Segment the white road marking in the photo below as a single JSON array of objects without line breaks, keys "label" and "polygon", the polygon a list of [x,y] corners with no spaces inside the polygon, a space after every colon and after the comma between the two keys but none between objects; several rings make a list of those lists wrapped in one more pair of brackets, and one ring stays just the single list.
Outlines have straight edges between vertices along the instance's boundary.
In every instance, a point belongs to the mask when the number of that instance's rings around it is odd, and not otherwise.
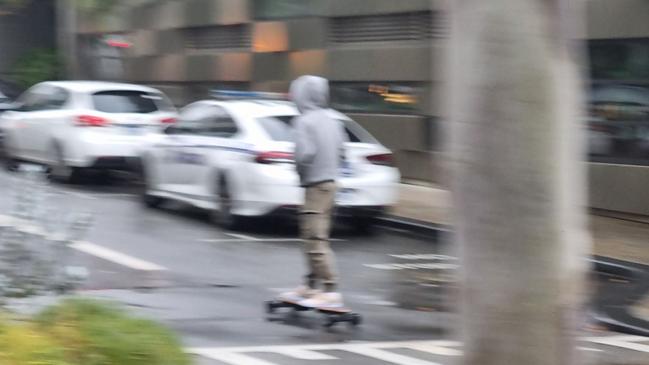
[{"label": "white road marking", "polygon": [[233,233],[226,232],[225,234],[231,237],[238,238],[236,239],[251,241],[255,241],[259,240],[258,238],[246,235],[241,234]]},{"label": "white road marking", "polygon": [[[408,349],[441,356],[461,356],[460,342],[443,340],[433,340],[431,341],[362,342],[303,345],[258,346],[244,347],[203,348],[185,349],[187,353],[202,356],[232,365],[280,365],[266,361],[254,358],[252,354],[257,353],[266,353],[279,354],[290,358],[302,360],[345,360],[318,351],[336,350],[357,354],[392,364],[403,365],[440,365],[437,363],[391,352],[388,350],[401,349]],[[638,336],[609,336],[607,337],[588,337],[580,338],[581,341],[619,347],[644,352],[649,352],[649,345],[638,343],[645,341],[649,343],[649,338]],[[606,351],[598,348],[579,346],[578,351],[602,352]]]},{"label": "white road marking", "polygon": [[363,264],[363,266],[374,269],[385,270],[416,270],[420,269],[431,270],[451,270],[458,269],[460,265],[454,264],[441,263],[431,262],[424,262],[422,263],[407,264],[401,263],[375,264]]},{"label": "white road marking", "polygon": [[603,350],[595,348],[590,347],[586,347],[580,346],[581,347],[577,347],[577,349],[582,351],[599,352],[604,352]]},{"label": "white road marking", "polygon": [[[146,271],[164,271],[168,269],[156,264],[124,254],[90,242],[84,241],[76,241],[70,244],[70,247],[77,250],[112,262],[135,270]],[[0,226],[4,226],[13,227],[18,230],[27,233],[37,235],[45,235],[44,230],[40,227],[22,219],[4,215],[0,215]]]},{"label": "white road marking", "polygon": [[430,344],[414,344],[408,347],[411,349],[436,355],[453,356],[462,356],[462,351],[451,348]]},{"label": "white road marking", "polygon": [[[587,339],[587,341],[604,345],[628,349],[636,351],[649,353],[649,342],[649,338],[645,337],[637,336],[612,336],[610,337],[599,337],[591,338]],[[648,344],[640,344],[635,342],[641,342],[645,340]]]},{"label": "white road marking", "polygon": [[44,234],[43,230],[29,221],[21,218],[10,216],[4,215],[0,215],[0,226],[5,227],[12,227],[19,231],[27,233],[36,234]]},{"label": "white road marking", "polygon": [[347,351],[394,364],[401,365],[439,365],[441,364],[428,361],[418,359],[411,357],[389,352],[384,350],[380,349],[365,347],[350,347]]},{"label": "white road marking", "polygon": [[310,350],[284,348],[286,349],[279,349],[274,352],[281,354],[285,356],[303,360],[338,360],[338,358],[336,357],[314,351]]},{"label": "white road marking", "polygon": [[277,365],[277,364],[254,358],[250,356],[245,355],[234,352],[229,352],[212,349],[193,349],[187,353],[199,355],[210,359],[219,361],[227,364],[234,365]]},{"label": "white road marking", "polygon": [[609,341],[633,342],[649,342],[649,337],[630,335],[618,335],[614,336],[599,336],[583,338],[584,341],[591,342],[596,342],[604,340]]},{"label": "white road marking", "polygon": [[263,346],[219,348],[190,348],[185,350],[188,354],[193,354],[234,365],[279,365],[266,361],[253,358],[249,353],[270,353],[279,354],[290,358],[302,360],[339,360],[339,358],[317,351],[336,350],[349,352],[395,364],[422,365],[439,365],[439,364],[414,358],[414,357],[397,354],[385,351],[391,349],[402,348],[418,350],[433,354],[445,356],[455,356],[462,353],[458,350],[443,347],[451,347],[456,346],[460,343],[453,341],[397,341],[395,342],[341,343],[306,345],[284,346]]},{"label": "white road marking", "polygon": [[89,242],[79,241],[71,244],[70,247],[80,251],[133,269],[143,271],[164,271],[167,269],[159,265],[136,258],[95,244]]}]

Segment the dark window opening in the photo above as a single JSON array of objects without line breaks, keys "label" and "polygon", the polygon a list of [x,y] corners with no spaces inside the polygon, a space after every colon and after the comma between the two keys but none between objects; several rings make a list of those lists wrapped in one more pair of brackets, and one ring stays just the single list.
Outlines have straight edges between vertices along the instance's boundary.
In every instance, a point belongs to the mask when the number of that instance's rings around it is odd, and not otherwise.
[{"label": "dark window opening", "polygon": [[94,93],[92,99],[96,110],[108,113],[152,113],[161,110],[172,110],[173,108],[165,97],[161,94],[136,91],[114,90],[116,91],[105,91]]},{"label": "dark window opening", "polygon": [[188,28],[184,30],[185,41],[185,47],[189,49],[201,50],[218,49],[249,49],[252,43],[249,25],[245,24],[237,24],[233,25],[223,25]]}]

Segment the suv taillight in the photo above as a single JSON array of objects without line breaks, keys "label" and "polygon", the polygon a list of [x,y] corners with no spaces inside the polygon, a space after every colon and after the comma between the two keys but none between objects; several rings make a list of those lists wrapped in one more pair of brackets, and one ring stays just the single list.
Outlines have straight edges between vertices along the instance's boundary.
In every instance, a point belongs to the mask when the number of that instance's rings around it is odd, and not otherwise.
[{"label": "suv taillight", "polygon": [[176,122],[176,118],[170,117],[169,118],[165,118],[161,120],[161,123],[164,124],[171,124]]},{"label": "suv taillight", "polygon": [[387,153],[383,154],[379,154],[366,156],[366,159],[371,163],[376,165],[389,166],[394,166],[393,155],[390,153]]},{"label": "suv taillight", "polygon": [[294,161],[292,153],[284,152],[261,152],[256,156],[255,161],[258,163],[266,164],[279,163],[293,163]]},{"label": "suv taillight", "polygon": [[78,126],[95,127],[102,127],[107,125],[108,124],[108,120],[102,117],[95,116],[89,115],[81,115],[76,118],[76,123]]}]

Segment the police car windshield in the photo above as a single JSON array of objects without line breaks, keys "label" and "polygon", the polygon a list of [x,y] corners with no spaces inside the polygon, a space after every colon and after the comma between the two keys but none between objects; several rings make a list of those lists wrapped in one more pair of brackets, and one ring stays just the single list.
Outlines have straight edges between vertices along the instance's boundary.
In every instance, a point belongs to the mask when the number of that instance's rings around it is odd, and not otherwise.
[{"label": "police car windshield", "polygon": [[161,110],[173,110],[173,108],[167,99],[163,95],[156,93],[149,93],[140,91],[120,90],[105,91],[94,93],[92,97],[94,105],[96,110],[109,113],[152,113]]},{"label": "police car windshield", "polygon": [[[256,119],[272,140],[278,141],[293,142],[295,141],[295,136],[292,122],[295,116],[292,115],[288,116],[269,116]],[[346,132],[348,136],[348,141],[353,142],[368,143],[377,144],[376,140],[358,124],[351,120],[341,120],[345,127]]]}]

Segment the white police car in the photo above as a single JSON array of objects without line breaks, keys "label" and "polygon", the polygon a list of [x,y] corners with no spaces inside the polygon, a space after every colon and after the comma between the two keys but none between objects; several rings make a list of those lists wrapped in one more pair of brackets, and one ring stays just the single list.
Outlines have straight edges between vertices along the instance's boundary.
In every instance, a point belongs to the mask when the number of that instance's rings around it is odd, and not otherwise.
[{"label": "white police car", "polygon": [[[303,202],[303,192],[294,166],[293,155],[294,148],[292,120],[299,113],[293,103],[271,99],[276,95],[268,93],[220,91],[216,95],[232,100],[207,100],[193,103],[183,109],[177,123],[166,128],[163,133],[151,135],[142,157],[143,199],[147,206],[157,206],[167,199],[182,201],[213,212],[214,219],[224,227],[233,228],[245,217],[262,216],[281,211],[295,211]],[[337,200],[337,214],[351,213],[358,224],[367,225],[386,207],[396,202],[400,174],[392,164],[392,154],[357,123],[340,113],[331,111],[345,126],[350,141],[346,144],[346,166],[341,167]]]}]

